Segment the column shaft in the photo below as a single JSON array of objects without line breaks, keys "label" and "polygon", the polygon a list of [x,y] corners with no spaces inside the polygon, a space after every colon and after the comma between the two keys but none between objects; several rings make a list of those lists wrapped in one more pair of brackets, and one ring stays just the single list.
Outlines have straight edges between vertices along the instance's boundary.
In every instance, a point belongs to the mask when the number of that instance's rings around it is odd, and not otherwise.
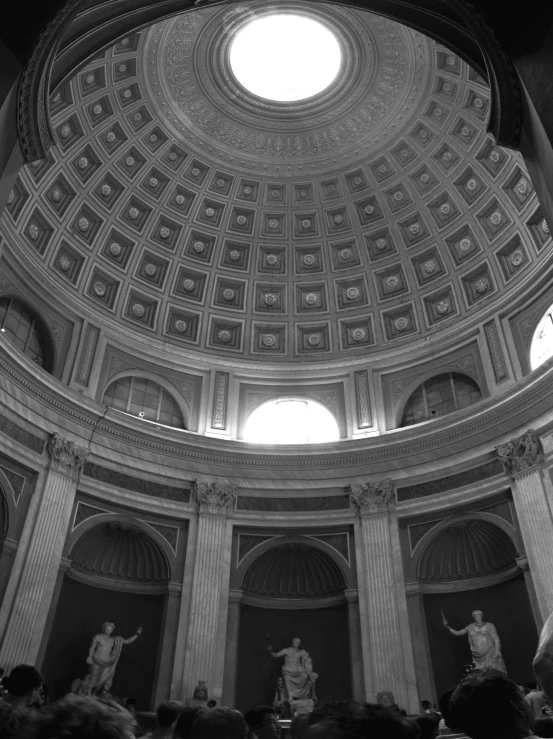
[{"label": "column shaft", "polygon": [[192,588],[192,599],[184,665],[183,688],[185,698],[191,696],[199,680],[205,680],[211,697],[222,691],[222,676],[215,673],[221,592],[224,584],[222,574],[226,537],[227,521],[224,516],[204,514],[199,517],[196,557]]},{"label": "column shaft", "polygon": [[535,586],[536,595],[541,615],[544,622],[553,609],[553,554],[551,548],[551,542],[553,538],[553,520],[542,479],[542,473],[541,468],[536,466],[518,474],[514,477],[515,489],[513,497],[529,564]]},{"label": "column shaft", "polygon": [[240,600],[242,595],[241,591],[233,591],[230,595],[228,611],[228,619],[226,640],[225,661],[223,692],[223,702],[225,706],[234,707],[236,698],[236,682],[240,617]]},{"label": "column shaft", "polygon": [[365,699],[363,667],[363,659],[361,637],[360,612],[357,591],[346,591],[346,595],[348,602],[348,621],[350,648],[351,671],[352,687],[352,696],[355,701],[361,702]]},{"label": "column shaft", "polygon": [[20,571],[16,574],[15,593],[7,619],[0,650],[0,663],[8,670],[20,663],[34,663],[37,658],[54,590],[63,547],[68,529],[76,488],[75,480],[50,468],[47,476],[36,515],[29,523],[30,530],[24,538],[27,547],[24,563]]}]

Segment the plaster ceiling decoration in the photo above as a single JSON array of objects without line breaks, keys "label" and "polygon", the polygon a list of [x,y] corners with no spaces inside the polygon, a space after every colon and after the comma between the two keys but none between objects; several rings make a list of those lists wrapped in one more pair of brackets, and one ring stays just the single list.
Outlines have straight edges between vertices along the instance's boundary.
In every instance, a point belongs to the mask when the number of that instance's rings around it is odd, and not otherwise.
[{"label": "plaster ceiling decoration", "polygon": [[[363,11],[320,3],[283,2],[276,5],[257,2],[196,10],[163,21],[104,50],[51,96],[50,111],[56,141],[47,159],[24,168],[13,189],[0,228],[16,262],[73,311],[158,353],[167,344],[185,355],[277,364],[370,356],[481,320],[484,311],[496,310],[524,287],[529,290],[552,241],[521,156],[496,146],[486,132],[490,100],[486,83],[455,55],[414,30]],[[236,82],[228,63],[229,43],[249,19],[281,9],[310,15],[333,30],[342,46],[343,62],[335,82],[318,95],[296,103],[275,103],[255,97]]]},{"label": "plaster ceiling decoration", "polygon": [[344,576],[337,564],[325,553],[313,547],[297,544],[287,544],[272,548],[256,559],[245,573],[242,583],[242,587],[246,593],[261,596],[270,596],[282,598],[297,598],[329,596],[343,591],[346,586]]},{"label": "plaster ceiling decoration", "polygon": [[487,521],[477,520],[463,520],[454,522],[434,537],[424,551],[418,564],[418,578],[423,581],[433,581],[456,580],[479,577],[496,573],[513,566],[517,553],[513,542],[503,530]]},{"label": "plaster ceiling decoration", "polygon": [[141,530],[125,522],[116,521],[98,525],[86,532],[75,544],[70,554],[73,568],[86,573],[113,579],[157,583],[169,581],[169,567],[163,552],[154,540]]}]

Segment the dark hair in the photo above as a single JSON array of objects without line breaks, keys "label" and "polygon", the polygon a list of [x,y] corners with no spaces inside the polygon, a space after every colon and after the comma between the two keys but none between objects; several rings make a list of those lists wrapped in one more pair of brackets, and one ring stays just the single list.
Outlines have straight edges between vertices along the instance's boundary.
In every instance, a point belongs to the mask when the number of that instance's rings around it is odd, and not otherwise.
[{"label": "dark hair", "polygon": [[242,714],[238,711],[233,710],[229,708],[220,707],[209,710],[204,710],[199,712],[192,726],[191,732],[189,735],[191,739],[244,739],[247,728]]},{"label": "dark hair", "polygon": [[494,669],[487,669],[469,675],[462,680],[454,692],[450,700],[450,722],[474,739],[484,738],[513,730],[513,724],[520,724],[521,718],[528,724],[527,734],[532,734],[533,720],[529,706],[523,697],[517,684],[502,672]]},{"label": "dark hair", "polygon": [[441,714],[447,727],[453,731],[455,727],[453,723],[450,723],[450,701],[453,691],[448,691],[442,695],[439,700],[439,711]]},{"label": "dark hair", "polygon": [[130,713],[113,701],[101,701],[91,697],[70,694],[38,714],[36,730],[33,734],[33,739],[50,739],[62,736],[66,739],[125,739],[131,735],[136,728],[136,724]]},{"label": "dark hair", "polygon": [[368,704],[358,705],[351,703],[343,702],[340,706],[336,706],[333,715],[329,710],[329,715],[320,721],[315,720],[311,722],[312,731],[325,737],[331,737],[337,739],[357,739],[368,736],[372,739],[418,739],[419,733],[418,726],[413,722],[379,705]]},{"label": "dark hair", "polygon": [[207,706],[208,708],[212,708],[216,707],[217,703],[215,700],[211,699],[207,702]]},{"label": "dark hair", "polygon": [[426,706],[430,706],[431,704],[431,702],[427,700],[422,700],[421,702],[421,706],[425,707]]},{"label": "dark hair", "polygon": [[159,727],[169,728],[173,725],[184,708],[183,704],[177,701],[168,700],[162,703],[156,708],[157,722]]},{"label": "dark hair", "polygon": [[262,726],[264,722],[265,716],[266,714],[276,715],[277,713],[274,707],[265,705],[261,705],[250,709],[244,714],[244,718],[247,724],[250,728]]},{"label": "dark hair", "polygon": [[44,680],[42,675],[34,666],[22,664],[17,666],[13,669],[8,677],[3,679],[3,686],[8,692],[14,696],[22,696],[38,688],[43,684]]},{"label": "dark hair", "polygon": [[173,730],[173,739],[187,739],[190,735],[193,724],[201,710],[199,707],[186,707],[180,712]]}]

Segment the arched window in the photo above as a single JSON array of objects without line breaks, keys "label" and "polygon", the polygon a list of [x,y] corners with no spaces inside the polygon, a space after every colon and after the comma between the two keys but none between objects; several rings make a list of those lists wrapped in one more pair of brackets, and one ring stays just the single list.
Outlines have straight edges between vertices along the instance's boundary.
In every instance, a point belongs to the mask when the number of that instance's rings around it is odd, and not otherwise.
[{"label": "arched window", "polygon": [[405,406],[400,426],[406,426],[416,424],[446,415],[460,409],[465,408],[479,401],[482,397],[481,391],[475,381],[459,373],[445,373],[431,378],[420,385],[410,397]]},{"label": "arched window", "polygon": [[13,344],[39,366],[49,370],[47,355],[47,342],[44,337],[44,330],[39,319],[35,316],[33,312],[16,299],[0,299],[0,332]]},{"label": "arched window", "polygon": [[115,409],[156,423],[181,429],[185,427],[182,413],[176,401],[168,391],[154,381],[140,377],[128,376],[117,380],[111,383],[106,390],[103,397],[103,403]]},{"label": "arched window", "polygon": [[244,433],[245,441],[255,443],[278,444],[295,444],[331,442],[339,439],[339,429],[335,418],[329,410],[319,403],[306,398],[301,399],[281,398],[266,402],[251,413],[246,422]]},{"label": "arched window", "polygon": [[531,370],[534,370],[542,364],[553,355],[553,306],[551,306],[540,322],[534,334],[531,346],[530,359]]}]

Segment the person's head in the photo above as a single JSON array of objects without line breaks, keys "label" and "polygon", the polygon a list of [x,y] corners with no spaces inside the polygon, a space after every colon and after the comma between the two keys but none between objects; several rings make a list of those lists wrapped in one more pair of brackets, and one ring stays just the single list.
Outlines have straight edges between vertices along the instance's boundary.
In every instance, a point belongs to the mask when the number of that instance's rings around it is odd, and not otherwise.
[{"label": "person's head", "polygon": [[112,634],[115,629],[115,624],[112,622],[103,622],[101,628],[103,633],[109,636]]},{"label": "person's head", "polygon": [[246,724],[241,713],[232,709],[223,707],[199,711],[197,716],[192,725],[189,739],[244,739],[246,732]]},{"label": "person's head", "polygon": [[301,644],[301,639],[297,637],[294,637],[292,640],[292,646],[295,648],[299,648]]},{"label": "person's head", "polygon": [[202,708],[196,707],[185,707],[178,716],[173,731],[173,739],[189,739],[191,732],[192,726]]},{"label": "person's head", "polygon": [[330,710],[327,716],[318,721],[316,717],[311,722],[309,736],[315,739],[356,739],[360,737],[369,736],[373,739],[419,739],[419,730],[416,723],[379,705],[365,704],[361,705],[345,702]]},{"label": "person's head", "polygon": [[48,708],[41,711],[33,739],[56,739],[60,737],[67,739],[134,739],[136,724],[132,716],[121,706],[112,701],[102,701],[89,697],[70,694]]},{"label": "person's head", "polygon": [[532,734],[533,718],[530,707],[521,694],[515,682],[507,677],[503,672],[493,669],[488,669],[473,673],[464,678],[453,693],[450,700],[450,716],[447,722],[449,726],[454,725],[474,739],[491,739],[495,736],[510,737],[514,739]]},{"label": "person's head", "polygon": [[247,711],[244,717],[248,726],[255,734],[260,739],[277,739],[280,733],[280,728],[278,722],[278,717],[274,708],[269,706],[258,706]]},{"label": "person's head", "polygon": [[421,701],[421,706],[425,711],[430,709],[431,704],[430,701],[426,700],[422,700],[424,701]]},{"label": "person's head", "polygon": [[179,715],[184,708],[183,704],[177,701],[168,700],[162,703],[156,708],[157,724],[158,728],[166,729],[172,727],[175,723]]},{"label": "person's head", "polygon": [[483,622],[483,615],[484,615],[482,610],[474,610],[471,615],[474,621],[477,625],[481,625]]},{"label": "person's head", "polygon": [[208,694],[206,686],[204,681],[199,681],[197,686],[195,688],[193,695],[194,699],[202,701],[207,700]]},{"label": "person's head", "polygon": [[43,683],[44,679],[42,675],[34,666],[22,664],[17,666],[13,669],[8,677],[3,679],[3,685],[12,699],[19,703],[26,705],[31,705],[39,699],[39,693]]},{"label": "person's head", "polygon": [[207,702],[207,708],[209,708],[211,709],[216,707],[217,706],[217,702],[214,700],[212,699]]}]

